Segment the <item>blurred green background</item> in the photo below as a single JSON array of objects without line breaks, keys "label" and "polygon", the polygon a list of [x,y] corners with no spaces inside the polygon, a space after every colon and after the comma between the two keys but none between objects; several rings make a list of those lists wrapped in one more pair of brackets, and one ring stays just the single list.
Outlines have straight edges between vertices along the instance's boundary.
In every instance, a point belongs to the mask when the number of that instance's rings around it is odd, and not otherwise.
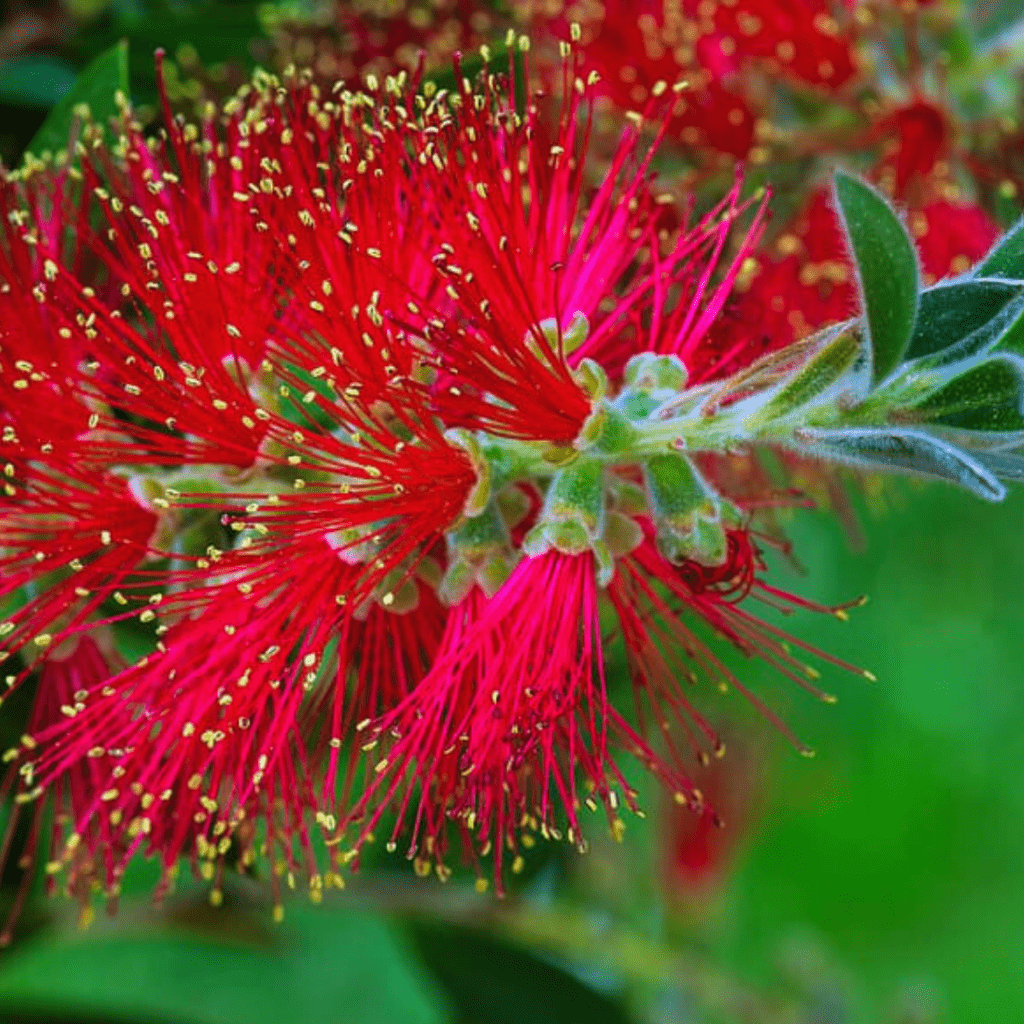
[{"label": "blurred green background", "polygon": [[[755,665],[744,670],[818,756],[802,759],[755,716],[737,711],[754,797],[735,823],[739,848],[709,885],[689,893],[663,891],[668,828],[663,800],[647,787],[645,820],[631,820],[623,847],[601,837],[596,819],[587,859],[557,848],[540,849],[511,897],[500,904],[473,891],[471,878],[443,885],[415,881],[404,862],[380,858],[317,908],[295,894],[282,925],[273,925],[268,896],[256,882],[229,885],[224,908],[210,908],[204,888],[186,885],[160,910],[149,907],[150,872],[143,866],[127,883],[119,915],[80,929],[76,908],[33,894],[13,946],[0,953],[0,1022],[204,1024],[457,1024],[679,1022],[996,1024],[1024,1020],[1024,705],[1020,697],[1024,663],[1024,495],[995,508],[939,487],[893,486],[861,513],[867,544],[861,552],[832,518],[803,512],[786,524],[804,568],[801,574],[777,559],[775,582],[826,603],[870,596],[849,622],[802,612],[786,624],[794,634],[876,673],[877,684],[833,669],[824,678],[839,704],[821,705]],[[152,102],[152,49],[191,43],[204,63],[254,59],[250,39],[260,31],[259,7],[243,2],[144,6],[126,2],[75,11],[56,4],[6,4],[0,31],[0,154],[14,161],[87,59],[126,34],[132,38],[132,88],[137,100]],[[3,879],[9,897],[19,878],[10,870]]]}]

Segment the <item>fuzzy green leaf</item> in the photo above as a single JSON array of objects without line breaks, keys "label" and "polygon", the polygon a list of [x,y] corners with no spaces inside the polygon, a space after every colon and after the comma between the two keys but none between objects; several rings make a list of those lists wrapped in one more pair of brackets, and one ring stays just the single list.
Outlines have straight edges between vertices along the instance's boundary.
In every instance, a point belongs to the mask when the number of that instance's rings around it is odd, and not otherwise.
[{"label": "fuzzy green leaf", "polygon": [[29,152],[37,155],[45,151],[57,152],[67,147],[76,109],[83,104],[87,106],[93,118],[101,124],[117,114],[115,96],[118,91],[127,96],[129,88],[128,65],[128,41],[122,40],[98,56],[81,72],[70,91],[51,111],[27,148]]},{"label": "fuzzy green leaf", "polygon": [[920,404],[916,409],[928,422],[959,429],[979,431],[1024,431],[1024,415],[1021,410],[1024,399],[1024,360],[1010,355],[991,359],[979,364],[951,381]]},{"label": "fuzzy green leaf", "polygon": [[1011,452],[1007,453],[997,452],[982,452],[976,456],[979,462],[983,464],[987,469],[1001,479],[1006,480],[1024,480],[1024,455]]},{"label": "fuzzy green leaf", "polygon": [[977,457],[978,461],[990,472],[995,474],[1000,480],[1024,480],[1024,456],[1014,452],[980,452]]},{"label": "fuzzy green leaf", "polygon": [[990,322],[1000,327],[999,336],[993,345],[985,351],[993,351],[1014,353],[1018,355],[1024,355],[1024,295],[1013,300]]},{"label": "fuzzy green leaf", "polygon": [[916,251],[908,233],[890,205],[880,194],[859,179],[841,173],[836,176],[836,195],[850,247],[857,269],[872,357],[872,381],[876,384],[888,377],[904,358],[914,330],[919,298],[919,271]]},{"label": "fuzzy green leaf", "polygon": [[906,353],[906,359],[914,359],[932,355],[948,348],[987,325],[1001,312],[1014,297],[1024,292],[1024,282],[995,279],[969,279],[927,289],[921,294],[919,309],[914,331]]},{"label": "fuzzy green leaf", "polygon": [[769,423],[819,399],[848,373],[858,361],[863,349],[861,336],[856,329],[845,327],[829,340],[789,378],[771,398],[751,416],[747,423],[748,427],[755,428],[759,425]]},{"label": "fuzzy green leaf", "polygon": [[923,370],[934,370],[961,364],[976,357],[998,352],[1018,353],[1024,350],[1024,294],[1020,294],[1011,300],[989,320],[977,329],[930,356],[925,356],[907,365],[907,372],[915,374]]},{"label": "fuzzy green leaf", "polygon": [[1024,278],[1024,218],[1022,218],[998,241],[990,252],[973,271],[974,277]]},{"label": "fuzzy green leaf", "polygon": [[1006,490],[996,477],[975,458],[956,447],[921,430],[885,427],[881,428],[856,428],[829,430],[803,430],[800,437],[801,446],[826,461],[842,462],[869,470],[886,471],[943,480],[960,486],[980,497],[992,501],[1001,501],[1005,496]]}]

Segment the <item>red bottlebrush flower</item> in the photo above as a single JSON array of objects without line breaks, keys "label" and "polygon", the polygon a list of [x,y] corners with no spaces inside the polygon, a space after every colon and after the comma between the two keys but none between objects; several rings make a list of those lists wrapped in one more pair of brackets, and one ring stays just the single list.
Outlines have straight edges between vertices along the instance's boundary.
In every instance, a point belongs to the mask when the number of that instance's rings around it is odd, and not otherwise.
[{"label": "red bottlebrush flower", "polygon": [[909,103],[896,108],[876,122],[872,130],[872,142],[883,142],[885,150],[879,172],[890,191],[900,199],[906,198],[914,186],[934,177],[938,165],[948,157],[953,146],[954,130],[948,112],[935,102],[923,97],[919,97]]},{"label": "red bottlebrush flower", "polygon": [[[56,648],[49,649],[42,658],[37,689],[25,736],[30,737],[77,713],[87,695],[108,678],[119,659],[111,654],[112,643],[109,636],[98,637],[72,637]],[[81,760],[50,789],[47,801],[37,801],[31,809],[32,816],[24,843],[19,852],[18,863],[24,872],[9,919],[16,918],[28,894],[33,875],[30,869],[37,856],[59,845],[61,825],[54,823],[52,836],[44,835],[47,805],[67,811],[73,816],[85,808],[106,777],[104,770],[88,758]],[[11,854],[22,806],[36,798],[35,779],[21,775],[26,791],[16,797],[0,850],[0,863],[5,863]],[[107,820],[92,819],[89,840],[85,847],[93,850],[102,849],[114,839],[114,831]],[[9,775],[0,792],[0,799],[8,799],[15,776]],[[0,934],[0,945],[6,945],[11,939],[9,927]],[[88,900],[88,885],[74,894],[83,900]],[[84,848],[72,855],[81,860]],[[53,877],[51,872],[48,884],[52,889]]]},{"label": "red bottlebrush flower", "polygon": [[727,372],[737,370],[767,352],[778,349],[826,325],[848,319],[856,310],[857,298],[856,285],[841,228],[826,191],[818,189],[787,230],[774,241],[774,254],[755,257],[741,279],[741,290],[725,310],[724,315],[713,331],[712,343],[720,364]]},{"label": "red bottlebrush flower", "polygon": [[[2,516],[7,595],[30,583],[40,594],[8,614],[9,648],[58,646],[114,620],[138,619],[154,647],[147,657],[84,688],[71,716],[40,724],[16,759],[33,792],[67,793],[88,760],[91,786],[71,801],[51,859],[69,869],[72,889],[116,891],[128,860],[138,852],[159,861],[168,880],[183,855],[215,883],[231,850],[247,861],[261,843],[319,888],[313,829],[328,839],[331,881],[344,858],[341,827],[359,819],[356,847],[393,807],[418,867],[442,873],[455,834],[470,860],[494,851],[496,878],[532,829],[584,845],[580,807],[603,803],[616,831],[620,801],[636,806],[618,759],[631,754],[696,807],[691,762],[718,744],[683,679],[736,687],[772,717],[765,704],[725,669],[703,632],[814,690],[783,634],[738,605],[747,595],[787,608],[805,606],[765,583],[749,520],[665,437],[655,410],[687,397],[686,381],[714,381],[750,364],[747,352],[716,349],[711,330],[762,232],[763,204],[738,242],[733,228],[747,209],[737,187],[702,220],[667,214],[639,128],[628,126],[600,186],[584,177],[595,88],[570,54],[556,123],[546,127],[537,96],[515,109],[516,80],[488,73],[446,95],[393,82],[325,97],[307,76],[257,82],[200,131],[171,124],[167,144],[144,145],[128,123],[125,152],[96,157],[106,182],[94,197],[106,219],[102,274],[119,288],[105,295],[67,263],[18,263],[10,275],[46,312],[41,329],[69,344],[69,365],[13,391],[12,402],[54,392],[57,432],[42,445],[5,438],[24,458]],[[605,673],[605,643],[619,640],[630,654],[635,713],[614,706]],[[693,749],[677,749],[664,721],[688,731]],[[25,225],[6,225],[12,246],[23,241]],[[641,425],[655,438],[631,449]]]},{"label": "red bottlebrush flower", "polygon": [[374,0],[339,0],[333,6],[333,21],[290,20],[288,14],[277,14],[272,31],[274,64],[279,68],[298,66],[311,68],[318,80],[329,85],[338,80],[354,81],[370,74],[382,78],[423,67],[429,72],[449,66],[455,53],[471,51],[494,40],[506,20],[493,5],[475,0],[400,0],[383,4]]},{"label": "red bottlebrush flower", "polygon": [[797,0],[783,5],[766,0],[741,0],[731,3],[718,1],[714,6],[713,20],[723,53],[732,50],[734,59],[759,58],[769,61],[771,68],[802,84],[836,89],[846,84],[858,74],[858,63],[854,49],[855,25],[847,12],[828,0]]},{"label": "red bottlebrush flower", "polygon": [[339,78],[353,78],[369,72],[383,75],[404,68],[412,71],[424,57],[428,68],[443,66],[457,53],[475,48],[491,39],[496,18],[491,6],[476,0],[402,0],[398,3],[383,5],[372,0],[336,3],[337,27],[341,35],[337,66],[321,69]]},{"label": "red bottlebrush flower", "polygon": [[[116,889],[128,860],[139,849],[159,858],[168,876],[181,855],[216,861],[220,839],[235,837],[245,846],[251,840],[249,827],[260,820],[285,848],[293,837],[309,836],[302,814],[315,805],[305,759],[294,728],[300,703],[317,678],[327,646],[345,612],[336,600],[347,597],[352,570],[322,543],[279,559],[268,599],[248,580],[231,589],[251,599],[232,605],[223,598],[203,616],[184,618],[169,630],[156,653],[88,689],[75,716],[36,734],[41,749],[34,776],[42,786],[55,786],[86,759],[107,781],[93,790],[67,826],[63,848],[88,850],[88,867],[107,892]],[[115,842],[91,828],[98,819],[116,826]],[[275,591],[286,585],[292,598],[284,602]],[[307,567],[315,559],[322,571],[310,575]],[[164,805],[174,807],[174,814],[160,813]]]},{"label": "red bottlebrush flower", "polygon": [[[312,311],[295,279],[303,270],[301,258],[264,250],[262,212],[283,222],[291,198],[272,176],[283,171],[241,126],[257,122],[273,132],[275,154],[287,131],[306,130],[301,117],[258,98],[227,116],[221,179],[204,158],[204,139],[173,128],[174,161],[158,148],[130,146],[99,197],[114,230],[105,265],[130,300],[122,310],[79,282],[70,267],[27,261],[12,267],[10,284],[45,310],[48,339],[69,338],[70,364],[13,388],[14,422],[23,420],[29,399],[59,381],[66,397],[52,418],[67,429],[44,431],[45,444],[28,444],[11,425],[3,443],[29,464],[6,475],[11,493],[3,511],[4,597],[14,600],[25,583],[40,593],[5,618],[5,657],[23,647],[57,645],[114,617],[160,623],[158,652],[89,690],[79,714],[40,729],[39,785],[59,791],[86,757],[108,782],[72,809],[64,837],[70,870],[115,891],[126,861],[140,848],[170,867],[182,853],[223,859],[225,838],[248,842],[250,822],[261,821],[284,844],[309,833],[304,817],[324,776],[308,769],[298,722],[318,717],[304,696],[318,685],[321,658],[339,635],[357,635],[366,602],[406,611],[404,593],[427,550],[460,515],[478,474],[467,453],[447,443],[404,333],[378,313],[374,298],[394,292],[389,270],[374,254],[368,201],[356,188],[341,192],[351,232],[365,228],[366,247],[319,279]],[[359,654],[333,670],[342,687],[352,669],[363,682],[387,670]],[[350,703],[337,696],[344,728],[355,711],[377,714],[377,702],[363,692]],[[440,632],[439,609],[427,599],[412,639]],[[251,258],[266,253],[262,294],[247,296]],[[312,223],[317,196],[307,191],[308,205],[291,208],[295,230]],[[327,320],[346,325],[326,338],[312,326]],[[21,226],[9,221],[10,252],[21,244]],[[327,123],[343,135],[346,123],[337,107]],[[407,181],[407,165],[397,164],[389,181]],[[152,809],[173,798],[180,816]],[[270,185],[255,198],[242,181]],[[237,275],[239,290],[218,282]],[[335,732],[325,738],[333,757]]]},{"label": "red bottlebrush flower", "polygon": [[[743,158],[754,144],[756,112],[749,97],[733,86],[739,68],[733,53],[725,54],[714,28],[701,30],[696,22],[677,7],[659,0],[647,0],[638,7],[612,0],[591,16],[580,18],[587,60],[602,77],[598,88],[622,110],[643,110],[667,86],[685,80],[689,86],[679,97],[667,93],[666,107],[674,112],[669,133],[687,145]],[[549,5],[539,5],[538,16],[553,19]]]},{"label": "red bottlebrush flower", "polygon": [[398,707],[364,730],[380,781],[371,788],[361,810],[370,815],[362,834],[374,828],[382,806],[393,800],[399,805],[399,821],[389,843],[395,847],[407,817],[411,826],[407,855],[426,873],[434,864],[444,877],[450,822],[466,838],[469,851],[493,852],[499,884],[506,851],[517,857],[524,819],[531,830],[560,835],[559,811],[567,816],[566,836],[578,846],[583,842],[578,814],[581,801],[590,793],[615,807],[607,774],[615,769],[608,757],[610,707],[606,695],[594,567],[589,558],[550,554],[523,562],[492,604],[483,608],[479,590],[454,613],[434,666],[416,689]]},{"label": "red bottlebrush flower", "polygon": [[[179,857],[189,857],[211,880],[222,872],[224,855],[232,843],[244,863],[253,860],[260,827],[267,842],[292,871],[308,874],[314,858],[309,817],[330,836],[333,818],[318,810],[334,803],[342,738],[352,735],[356,726],[397,703],[420,680],[441,638],[445,615],[435,598],[415,583],[396,614],[383,597],[353,609],[347,601],[358,570],[322,543],[278,565],[273,587],[286,589],[290,600],[255,598],[237,608],[218,602],[217,613],[182,620],[167,633],[159,651],[126,670],[80,690],[70,722],[55,717],[33,729],[33,741],[43,749],[31,776],[36,785],[59,792],[84,762],[101,781],[78,798],[63,829],[58,829],[55,850],[71,850],[69,885],[75,889],[91,881],[114,893],[130,858],[139,851],[159,859],[169,884]],[[353,761],[342,780],[346,790],[353,784]],[[321,567],[316,575],[306,571],[312,561]]]},{"label": "red bottlebrush flower", "polygon": [[[703,763],[724,749],[714,729],[693,704],[688,687],[735,688],[807,754],[776,714],[729,671],[699,631],[685,622],[689,615],[744,654],[758,657],[820,699],[833,700],[809,682],[819,674],[791,653],[791,638],[737,606],[752,591],[772,607],[801,607],[843,615],[842,609],[823,608],[785,594],[761,580],[757,552],[747,531],[730,532],[726,561],[711,569],[691,560],[671,566],[648,539],[624,560],[606,595],[631,662],[636,714],[632,723],[610,701],[605,671],[599,597],[590,558],[551,553],[525,561],[488,606],[478,591],[453,614],[436,660],[422,682],[393,711],[364,726],[365,745],[376,776],[354,815],[361,841],[376,828],[386,806],[396,805],[397,821],[388,843],[393,850],[408,829],[406,854],[423,874],[434,869],[444,878],[454,830],[470,860],[493,851],[497,883],[502,886],[502,860],[510,855],[516,871],[521,847],[534,832],[559,837],[563,819],[568,840],[584,850],[580,803],[595,811],[603,803],[614,831],[620,830],[619,803],[636,810],[636,795],[616,761],[626,752],[663,780],[679,802],[703,815],[705,796],[693,779],[693,760]],[[800,643],[798,647],[844,669],[856,669]]]},{"label": "red bottlebrush flower", "polygon": [[564,15],[555,16],[547,3],[524,5],[540,20],[565,32],[565,20],[578,19],[588,57],[602,77],[601,89],[617,107],[627,110],[642,109],[668,85],[684,79],[689,87],[672,103],[674,114],[668,134],[705,155],[710,151],[745,158],[758,140],[758,120],[771,104],[750,73],[754,65],[802,84],[837,90],[859,73],[849,15],[824,0],[804,0],[786,6],[760,0],[708,3],[649,0],[637,6],[613,0],[598,7],[569,6]]},{"label": "red bottlebrush flower", "polygon": [[758,774],[749,754],[730,743],[729,755],[696,768],[694,778],[703,799],[698,811],[667,800],[662,816],[659,856],[664,892],[673,906],[689,909],[706,908],[710,894],[719,888],[731,867],[744,840],[749,836],[757,814]]},{"label": "red bottlebrush flower", "polygon": [[975,204],[961,200],[937,198],[909,214],[908,223],[920,253],[925,279],[930,282],[949,276],[963,274],[984,257],[999,236],[1000,229],[987,213]]}]

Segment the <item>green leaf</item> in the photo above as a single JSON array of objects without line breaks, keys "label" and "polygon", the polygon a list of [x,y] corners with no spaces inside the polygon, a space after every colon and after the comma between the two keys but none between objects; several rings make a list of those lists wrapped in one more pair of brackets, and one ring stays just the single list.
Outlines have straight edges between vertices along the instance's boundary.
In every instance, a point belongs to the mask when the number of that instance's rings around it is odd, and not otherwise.
[{"label": "green leaf", "polygon": [[26,53],[18,55],[0,63],[0,102],[16,106],[51,108],[65,97],[73,87],[76,80],[75,68],[65,60],[46,53]]},{"label": "green leaf", "polygon": [[1022,218],[998,241],[990,252],[973,271],[974,277],[1020,278],[1024,277],[1024,218]]},{"label": "green leaf", "polygon": [[1019,355],[1024,355],[1024,297],[1011,302],[992,322],[1006,321],[997,325],[1001,327],[999,335],[994,344],[984,351],[1013,353]]},{"label": "green leaf", "polygon": [[27,147],[29,152],[37,155],[45,151],[57,152],[67,147],[76,109],[80,105],[87,104],[93,118],[101,124],[118,113],[114,95],[119,91],[127,96],[129,90],[128,67],[128,42],[122,40],[96,58],[82,71],[71,90],[52,110]]},{"label": "green leaf", "polygon": [[876,384],[889,376],[902,360],[912,337],[918,308],[919,276],[917,254],[909,235],[889,203],[876,191],[859,179],[839,172],[836,176],[836,196],[849,243],[857,268],[872,356],[872,381]]},{"label": "green leaf", "polygon": [[978,496],[991,501],[1001,501],[1005,496],[1005,488],[980,462],[955,446],[918,429],[885,428],[851,428],[831,430],[802,430],[800,436],[801,443],[819,457],[828,461],[839,461],[873,471],[887,471],[944,480],[962,487]]},{"label": "green leaf", "polygon": [[67,1014],[121,1021],[153,1020],[189,1024],[323,1024],[328,1021],[357,1021],[361,1024],[440,1024],[445,1019],[431,988],[404,947],[401,937],[382,919],[364,913],[298,904],[287,906],[284,924],[275,926],[266,907],[250,915],[228,906],[214,910],[203,899],[178,905],[162,920],[139,920],[143,907],[124,907],[117,921],[97,921],[88,932],[35,938],[12,950],[0,971],[0,1020],[31,1013],[46,1021]]},{"label": "green leaf", "polygon": [[1021,410],[1024,399],[1024,361],[1018,357],[1004,356],[985,361],[952,380],[917,406],[915,411],[922,413],[928,422],[959,429],[978,431],[1024,431],[1024,415]]},{"label": "green leaf", "polygon": [[594,990],[563,970],[537,958],[525,950],[512,946],[481,933],[437,926],[417,925],[413,932],[421,957],[456,1009],[458,1020],[496,1024],[522,1024],[527,1021],[548,1024],[630,1024],[632,1019],[617,1001]]},{"label": "green leaf", "polygon": [[1001,479],[1006,480],[1024,480],[1024,455],[1014,453],[985,452],[976,454],[977,459],[991,472]]},{"label": "green leaf", "polygon": [[996,0],[983,5],[968,5],[964,11],[969,17],[977,39],[988,48],[998,45],[1009,46],[1024,33],[1024,20],[1021,16],[1019,0]]},{"label": "green leaf", "polygon": [[[183,46],[192,51],[200,63],[211,72],[228,63],[243,69],[251,69],[255,64],[252,52],[253,40],[266,35],[261,20],[261,12],[271,6],[249,0],[148,0],[144,3],[117,3],[109,5],[104,17],[79,28],[74,40],[76,47],[83,52],[97,52],[123,36],[131,40],[130,76],[133,99],[138,103],[152,104],[158,100],[153,52],[162,47],[171,56],[178,54]],[[185,65],[179,77],[185,82],[190,78],[189,65]]]},{"label": "green leaf", "polygon": [[1024,291],[1024,282],[995,279],[968,279],[927,289],[921,294],[918,314],[914,330],[905,358],[909,360],[932,355],[946,349],[989,324],[1007,305],[1010,300]]},{"label": "green leaf", "polygon": [[863,350],[863,346],[859,331],[847,325],[825,342],[814,355],[810,358],[783,383],[777,392],[746,421],[746,425],[752,429],[782,417],[819,398],[846,375],[856,363]]}]

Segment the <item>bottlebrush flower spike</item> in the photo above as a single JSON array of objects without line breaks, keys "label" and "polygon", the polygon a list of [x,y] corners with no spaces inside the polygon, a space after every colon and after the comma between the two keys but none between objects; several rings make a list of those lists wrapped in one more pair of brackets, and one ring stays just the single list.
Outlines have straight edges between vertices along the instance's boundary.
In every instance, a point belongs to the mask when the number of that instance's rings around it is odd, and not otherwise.
[{"label": "bottlebrush flower spike", "polygon": [[[89,759],[82,759],[48,792],[46,800],[39,800],[34,792],[35,780],[27,773],[9,774],[0,791],[0,798],[8,799],[16,779],[27,789],[14,798],[11,816],[0,852],[0,863],[6,862],[13,853],[17,852],[17,862],[24,872],[11,912],[11,920],[17,917],[28,895],[33,876],[31,868],[35,860],[57,845],[59,826],[54,826],[54,834],[46,835],[46,810],[52,808],[67,810],[74,817],[85,807],[105,778],[105,771]],[[50,648],[40,658],[38,686],[27,726],[26,736],[31,737],[65,718],[74,716],[91,690],[106,680],[119,659],[112,651],[113,644],[111,636],[98,634],[94,637],[72,637],[56,648]],[[91,823],[95,831],[84,847],[93,851],[108,848],[114,841],[115,831],[107,820],[94,818]],[[14,849],[19,817],[26,803],[32,816],[21,847]],[[83,903],[87,903],[89,878],[79,876],[68,886]],[[11,939],[9,928],[0,934],[0,945],[6,945]],[[55,865],[49,865],[48,888],[52,890]],[[80,862],[84,848],[73,855]]]},{"label": "bottlebrush flower spike", "polygon": [[475,48],[493,38],[502,19],[492,5],[474,0],[401,0],[397,3],[341,3],[334,6],[335,22],[327,26],[301,21],[282,20],[273,33],[279,66],[294,65],[313,68],[321,81],[353,80],[372,73],[381,78],[404,71],[413,71],[422,61],[430,71],[448,66],[454,54]]},{"label": "bottlebrush flower spike", "polygon": [[608,713],[594,566],[590,559],[552,553],[524,562],[489,606],[477,590],[456,610],[430,673],[397,708],[362,730],[378,781],[371,784],[360,811],[369,817],[360,827],[363,837],[375,827],[383,807],[393,800],[399,806],[399,819],[388,845],[395,849],[407,818],[411,828],[404,850],[422,874],[435,869],[445,877],[451,826],[464,836],[468,855],[494,853],[495,874],[500,886],[504,858],[519,856],[521,832],[531,830],[561,836],[561,815],[567,815],[566,837],[579,846],[584,842],[578,815],[581,801],[591,792],[614,806],[608,779]]},{"label": "bottlebrush flower spike", "polygon": [[[734,54],[724,54],[713,26],[692,18],[679,7],[659,0],[650,0],[637,7],[613,0],[578,22],[589,65],[600,75],[600,90],[621,110],[642,110],[661,94],[665,108],[673,112],[669,136],[701,151],[744,158],[755,143],[757,108],[737,83],[739,67]],[[525,4],[531,17],[566,36],[568,20],[555,4]],[[687,81],[689,88],[682,96],[661,93],[665,84]]]},{"label": "bottlebrush flower spike", "polygon": [[751,71],[780,74],[803,87],[839,90],[857,77],[856,34],[850,14],[823,0],[808,0],[782,5],[763,0],[715,2],[648,0],[638,5],[612,0],[594,8],[546,3],[523,3],[527,15],[565,35],[568,10],[576,19],[590,60],[602,77],[602,92],[621,110],[644,109],[665,82],[687,81],[688,89],[672,102],[673,116],[668,137],[681,141],[705,158],[715,153],[744,158],[762,141],[774,100]]},{"label": "bottlebrush flower spike", "polygon": [[[159,860],[168,884],[182,855],[216,886],[231,849],[248,862],[261,844],[319,895],[393,808],[399,815],[389,840],[444,877],[455,845],[473,862],[493,852],[498,883],[534,831],[584,844],[582,807],[602,804],[616,833],[621,806],[636,806],[618,759],[633,755],[696,809],[692,765],[719,747],[703,701],[721,686],[738,690],[777,723],[766,701],[722,665],[715,638],[821,697],[804,647],[754,617],[742,600],[830,612],[775,590],[765,577],[753,515],[786,499],[744,473],[745,452],[758,448],[944,477],[993,499],[1003,493],[988,453],[1021,434],[1004,400],[994,437],[987,421],[949,437],[950,377],[914,377],[904,338],[887,353],[894,380],[871,383],[870,323],[853,321],[791,347],[720,345],[713,336],[732,286],[747,275],[764,214],[734,191],[693,226],[657,189],[646,141],[631,121],[600,186],[585,179],[595,83],[570,47],[558,118],[547,127],[536,96],[517,109],[514,61],[508,78],[486,71],[449,92],[395,78],[324,93],[308,76],[260,77],[201,131],[171,126],[170,145],[143,145],[128,120],[121,149],[94,158],[110,238],[100,269],[49,259],[13,259],[3,272],[46,313],[35,322],[69,361],[11,387],[4,441],[12,453],[1,510],[7,655],[44,652],[135,619],[151,653],[81,689],[70,714],[42,723],[10,755],[24,803],[53,792],[70,801],[50,859],[82,894],[94,883],[114,897],[129,859],[138,852]],[[630,655],[634,712],[618,707],[605,669],[606,645],[620,640]],[[24,441],[13,426],[39,408],[38,394],[53,398],[52,435]],[[870,203],[892,238],[904,229],[880,198],[847,180],[846,192]],[[4,253],[32,242],[28,213],[5,223]],[[251,254],[266,255],[266,294],[245,302],[260,282]],[[1012,389],[1016,363],[1002,357],[992,380]],[[317,832],[332,850],[326,875],[314,866]],[[684,750],[661,724],[672,721],[693,743]]]},{"label": "bottlebrush flower spike", "polygon": [[[706,568],[689,558],[671,566],[648,539],[625,558],[606,594],[617,623],[614,634],[598,618],[603,603],[593,556],[570,556],[554,550],[523,562],[489,605],[477,589],[454,611],[431,671],[394,710],[361,727],[368,767],[375,775],[351,818],[358,830],[356,847],[377,828],[385,808],[394,804],[398,818],[388,840],[389,850],[401,848],[420,873],[450,874],[447,859],[455,846],[477,867],[481,888],[486,885],[478,859],[492,853],[499,893],[503,885],[503,861],[511,858],[514,873],[539,832],[544,838],[566,838],[582,851],[586,849],[583,805],[595,812],[602,805],[615,835],[623,830],[620,809],[638,810],[637,797],[619,763],[625,753],[635,757],[666,784],[679,802],[701,814],[704,796],[694,782],[694,766],[725,750],[716,732],[692,702],[701,689],[736,688],[792,738],[784,724],[722,664],[718,656],[681,617],[692,615],[745,654],[759,656],[820,698],[833,700],[807,682],[818,674],[791,654],[784,634],[735,606],[754,589],[772,606],[800,606],[843,615],[790,597],[759,580],[756,550],[746,530],[731,531],[723,564]],[[631,660],[637,721],[631,721],[611,702],[603,650],[620,638]]]}]

